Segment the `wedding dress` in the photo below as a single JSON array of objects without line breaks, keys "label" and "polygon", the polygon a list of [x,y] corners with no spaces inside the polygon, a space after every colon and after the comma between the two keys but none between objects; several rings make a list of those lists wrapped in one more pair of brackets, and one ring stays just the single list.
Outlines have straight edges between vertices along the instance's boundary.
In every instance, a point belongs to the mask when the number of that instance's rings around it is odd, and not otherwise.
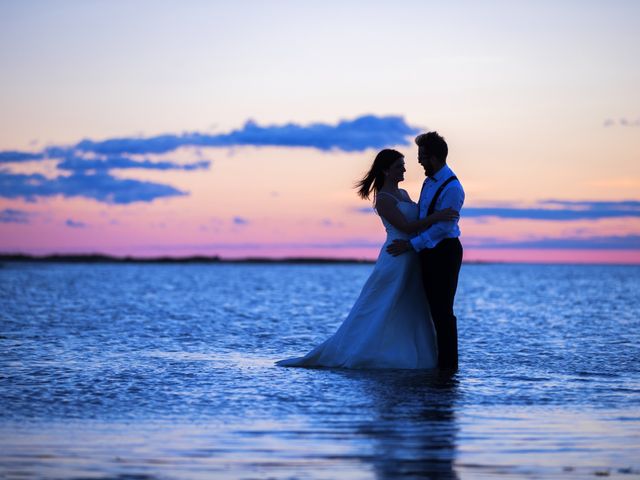
[{"label": "wedding dress", "polygon": [[[405,369],[434,368],[437,364],[436,336],[422,284],[420,265],[416,254],[413,250],[395,257],[387,253],[385,249],[394,239],[408,239],[408,235],[398,230],[381,216],[388,237],[382,247],[374,268],[349,314],[335,334],[304,356],[278,361],[277,365],[291,367],[331,367],[376,369],[387,368],[401,368]],[[409,222],[418,218],[418,205],[409,201],[398,201],[397,207]]]}]

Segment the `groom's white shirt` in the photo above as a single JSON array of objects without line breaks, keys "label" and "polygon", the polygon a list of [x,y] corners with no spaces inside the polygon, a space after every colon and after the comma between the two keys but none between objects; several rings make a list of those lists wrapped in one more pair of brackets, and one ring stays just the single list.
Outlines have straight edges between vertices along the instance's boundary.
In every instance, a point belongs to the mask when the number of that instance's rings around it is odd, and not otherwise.
[{"label": "groom's white shirt", "polygon": [[[460,236],[460,231],[457,220],[453,221],[441,222],[434,223],[431,227],[409,240],[416,251],[434,247],[442,240],[446,238],[455,238]],[[449,178],[455,173],[445,164],[441,169],[432,176],[426,178],[424,184],[419,201],[419,218],[426,218],[429,206],[438,188]],[[459,212],[464,202],[465,195],[461,183],[459,181],[453,181],[446,185],[435,204],[435,211],[447,208],[451,208]]]}]

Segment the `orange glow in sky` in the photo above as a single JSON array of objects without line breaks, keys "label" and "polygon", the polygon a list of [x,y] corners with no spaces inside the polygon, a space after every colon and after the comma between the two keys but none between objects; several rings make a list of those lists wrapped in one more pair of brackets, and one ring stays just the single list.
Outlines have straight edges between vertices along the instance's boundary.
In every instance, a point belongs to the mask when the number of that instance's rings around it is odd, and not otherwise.
[{"label": "orange glow in sky", "polygon": [[[465,186],[467,215],[462,210],[462,238],[468,261],[495,261],[640,263],[640,51],[638,2],[620,2],[615,5],[471,4],[464,9],[411,2],[380,6],[375,12],[359,1],[324,9],[300,5],[255,5],[251,12],[233,4],[197,3],[190,8],[150,3],[146,9],[128,5],[62,3],[56,6],[7,1],[0,6],[2,52],[0,83],[0,251],[6,253],[98,253],[145,256],[166,255],[375,258],[385,235],[378,217],[356,196],[352,185],[368,169],[379,147],[391,147],[406,154],[407,175],[403,187],[417,200],[424,174],[417,162],[413,133],[392,135],[384,146],[358,137],[368,129],[346,132],[344,142],[322,147],[342,121],[355,122],[368,115],[381,121],[392,117],[412,131],[438,130],[449,142],[449,163]],[[101,173],[81,166],[109,156],[95,146],[79,152],[82,140],[145,143],[162,134],[177,139],[186,132],[209,138],[158,151],[121,151],[102,177],[69,185],[71,176]],[[293,136],[284,142],[270,127],[290,128]],[[568,210],[566,218],[549,218],[546,209]],[[15,153],[43,154],[41,158],[16,157]],[[579,218],[569,212],[576,209],[590,212]],[[125,162],[149,162],[134,169]],[[241,141],[230,140],[232,134],[244,135]],[[148,167],[162,161],[167,167]]]}]

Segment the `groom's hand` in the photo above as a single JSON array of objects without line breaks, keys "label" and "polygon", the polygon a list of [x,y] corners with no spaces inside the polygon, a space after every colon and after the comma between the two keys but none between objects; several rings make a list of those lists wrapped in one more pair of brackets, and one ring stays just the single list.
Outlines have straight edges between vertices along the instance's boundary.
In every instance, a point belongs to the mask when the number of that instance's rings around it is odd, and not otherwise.
[{"label": "groom's hand", "polygon": [[406,240],[396,239],[391,244],[387,246],[386,251],[394,257],[405,253],[411,249],[410,243]]}]

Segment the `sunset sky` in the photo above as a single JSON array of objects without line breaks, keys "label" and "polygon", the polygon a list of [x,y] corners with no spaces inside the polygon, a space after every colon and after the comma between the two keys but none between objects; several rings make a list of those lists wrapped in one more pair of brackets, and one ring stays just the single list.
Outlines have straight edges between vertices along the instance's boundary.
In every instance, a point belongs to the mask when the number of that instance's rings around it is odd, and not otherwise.
[{"label": "sunset sky", "polygon": [[381,148],[394,147],[406,155],[407,172],[404,186],[416,200],[424,177],[413,140],[416,133],[435,129],[449,141],[449,163],[467,190],[461,225],[466,260],[640,263],[640,1],[427,2],[423,1],[250,2],[176,1],[89,2],[79,1],[0,1],[0,251],[4,253],[100,253],[142,256],[171,255],[375,258],[386,235],[369,202],[358,199],[353,188]]}]

